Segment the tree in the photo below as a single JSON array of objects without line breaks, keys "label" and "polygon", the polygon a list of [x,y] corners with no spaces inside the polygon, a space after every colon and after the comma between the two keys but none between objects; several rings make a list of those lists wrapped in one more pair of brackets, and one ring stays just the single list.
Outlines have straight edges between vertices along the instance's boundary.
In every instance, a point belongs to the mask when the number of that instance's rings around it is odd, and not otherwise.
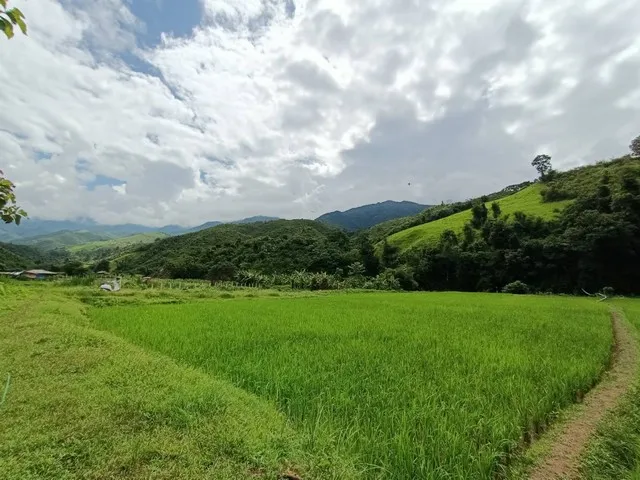
[{"label": "tree", "polygon": [[494,220],[495,219],[497,219],[501,214],[501,209],[498,203],[497,202],[493,202],[491,205],[492,212]]},{"label": "tree", "polygon": [[27,27],[24,20],[25,18],[22,12],[17,8],[7,8],[8,0],[0,0],[0,31],[1,29],[9,40],[14,36],[14,26],[18,26],[22,33],[26,35],[27,33]]},{"label": "tree", "polygon": [[15,223],[19,225],[22,218],[27,216],[27,213],[16,204],[16,197],[14,191],[15,185],[5,177],[2,171],[0,169],[0,218],[6,223]]},{"label": "tree", "polygon": [[210,280],[212,285],[219,281],[228,281],[233,280],[236,271],[235,266],[231,263],[227,261],[223,261],[223,262],[213,265],[210,269],[207,275],[208,280]]},{"label": "tree", "polygon": [[638,136],[632,141],[630,145],[630,149],[633,155],[636,156],[640,156],[640,136]]},{"label": "tree", "polygon": [[394,268],[398,267],[400,262],[399,255],[399,248],[390,244],[385,240],[383,244],[381,259],[381,263],[384,268]]},{"label": "tree", "polygon": [[375,253],[375,250],[371,242],[368,237],[364,237],[361,242],[360,247],[360,255],[362,263],[365,269],[365,275],[372,277],[375,277],[379,273],[380,269],[380,262],[378,258]]},{"label": "tree", "polygon": [[105,271],[108,272],[110,271],[110,261],[106,259],[103,259],[94,265],[93,270],[95,272]]},{"label": "tree", "polygon": [[535,167],[540,176],[542,180],[546,179],[547,175],[551,172],[552,168],[551,161],[551,156],[543,154],[535,157],[531,164]]}]

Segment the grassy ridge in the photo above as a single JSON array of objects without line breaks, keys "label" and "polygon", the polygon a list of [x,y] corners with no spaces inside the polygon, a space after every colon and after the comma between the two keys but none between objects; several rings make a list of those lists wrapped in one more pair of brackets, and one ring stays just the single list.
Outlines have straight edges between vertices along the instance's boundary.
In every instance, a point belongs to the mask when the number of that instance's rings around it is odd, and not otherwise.
[{"label": "grassy ridge", "polygon": [[165,357],[145,351],[109,334],[87,328],[80,304],[56,291],[35,287],[17,289],[7,282],[0,283],[0,396],[9,372],[12,378],[6,401],[0,408],[0,475],[3,480],[22,480],[48,478],[212,479],[275,478],[289,469],[311,479],[356,478],[347,461],[331,456],[310,458],[303,453],[303,441],[289,426],[286,419],[265,402],[203,372],[179,365]]},{"label": "grassy ridge", "polygon": [[[465,224],[472,219],[471,210],[467,210],[442,219],[404,230],[388,237],[388,242],[392,245],[399,247],[401,251],[405,251],[426,246],[438,242],[442,233],[447,230],[452,230],[457,233],[461,232]],[[542,188],[538,183],[497,201],[504,214],[512,214],[518,211],[531,215],[549,219],[554,217],[558,210],[569,204],[569,200],[554,202],[543,202],[540,192]]]},{"label": "grassy ridge", "polygon": [[589,387],[598,378],[608,360],[612,338],[606,306],[584,299],[462,294],[352,294],[303,299],[261,299],[223,300],[193,304],[92,309],[91,315],[96,325],[192,366],[228,380],[275,403],[311,442],[306,446],[312,454],[337,449],[347,456],[356,455],[368,478],[487,478],[496,473],[507,452],[515,448],[526,430],[539,428],[555,412],[573,401],[575,392]]}]

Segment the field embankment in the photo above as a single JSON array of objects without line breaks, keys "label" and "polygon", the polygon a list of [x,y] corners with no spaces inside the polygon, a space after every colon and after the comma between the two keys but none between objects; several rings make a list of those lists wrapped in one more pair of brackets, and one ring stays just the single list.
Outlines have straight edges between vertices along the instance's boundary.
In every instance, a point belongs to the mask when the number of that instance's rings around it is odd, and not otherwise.
[{"label": "field embankment", "polygon": [[53,292],[37,287],[22,288],[0,283],[0,389],[10,373],[10,382],[6,400],[0,408],[0,470],[3,480],[54,478],[204,479],[275,478],[289,470],[310,478],[356,478],[347,461],[330,455],[309,457],[302,450],[302,441],[284,416],[266,402],[200,370],[176,363],[168,357],[144,350],[110,334],[87,328],[82,305],[59,291]]}]

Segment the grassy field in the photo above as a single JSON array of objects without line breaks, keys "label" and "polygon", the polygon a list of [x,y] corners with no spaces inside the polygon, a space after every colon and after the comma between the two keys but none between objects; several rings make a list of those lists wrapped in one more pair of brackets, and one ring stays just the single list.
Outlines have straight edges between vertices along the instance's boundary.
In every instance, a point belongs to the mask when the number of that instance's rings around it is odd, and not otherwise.
[{"label": "grassy field", "polygon": [[[416,226],[402,231],[388,237],[388,242],[392,245],[399,247],[402,252],[421,247],[438,242],[442,233],[447,230],[452,230],[457,233],[461,232],[465,223],[472,219],[471,210],[467,210],[436,221]],[[544,218],[552,218],[557,212],[571,202],[565,201],[547,203],[543,202],[540,193],[540,185],[536,184],[526,188],[514,194],[497,201],[501,208],[503,214],[512,214],[520,210],[527,214]]]},{"label": "grassy field", "polygon": [[69,247],[68,250],[74,253],[83,252],[87,252],[100,249],[106,249],[123,248],[139,244],[150,243],[158,239],[165,238],[169,235],[159,232],[151,232],[149,233],[142,233],[124,237],[100,241],[89,242]]},{"label": "grassy field", "polygon": [[[136,305],[90,309],[90,325],[112,332],[144,348],[164,355],[181,365],[256,395],[291,421],[304,450],[318,464],[329,457],[344,470],[354,463],[363,478],[407,479],[487,478],[499,472],[507,454],[515,452],[529,433],[542,427],[557,411],[575,400],[576,392],[587,390],[599,377],[608,361],[612,339],[607,307],[588,299],[470,294],[367,294],[343,294],[306,298],[250,298],[210,300],[174,305]],[[325,474],[314,478],[356,478]]]}]

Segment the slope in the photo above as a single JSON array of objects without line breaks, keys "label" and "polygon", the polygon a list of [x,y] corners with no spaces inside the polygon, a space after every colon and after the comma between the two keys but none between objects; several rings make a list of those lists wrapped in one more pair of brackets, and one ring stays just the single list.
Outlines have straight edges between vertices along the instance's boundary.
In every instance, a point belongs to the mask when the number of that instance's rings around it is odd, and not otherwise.
[{"label": "slope", "polygon": [[353,231],[362,229],[366,229],[386,221],[419,213],[428,208],[429,206],[407,201],[398,202],[394,201],[387,201],[374,204],[365,205],[344,211],[337,211],[324,214],[316,219],[317,221],[337,226],[343,228],[348,231]]},{"label": "slope", "polygon": [[212,266],[222,264],[230,264],[239,269],[251,269],[266,273],[287,273],[299,270],[334,272],[338,268],[345,268],[349,263],[349,239],[345,233],[333,227],[309,220],[277,220],[272,222],[244,224],[225,224],[198,232],[162,239],[139,248],[119,260],[117,264],[119,271],[184,278],[205,278]]},{"label": "slope", "polygon": [[[432,222],[413,227],[394,234],[388,237],[389,244],[398,247],[402,252],[423,247],[438,241],[442,233],[447,230],[452,230],[457,233],[461,231],[466,223],[472,218],[471,210],[466,210]],[[534,184],[514,194],[496,201],[499,205],[503,214],[512,214],[519,211],[547,219],[553,218],[560,210],[570,203],[570,199],[554,202],[544,202],[541,193],[542,185]]]},{"label": "slope", "polygon": [[96,232],[92,232],[84,230],[78,231],[63,230],[58,232],[15,240],[13,243],[18,244],[31,246],[43,250],[51,250],[99,241],[103,241],[113,238],[111,234]]},{"label": "slope", "polygon": [[106,240],[96,241],[70,246],[68,250],[73,253],[77,253],[81,252],[86,253],[103,249],[119,249],[141,244],[150,243],[156,240],[168,237],[168,234],[160,232],[151,232],[149,233],[142,233],[129,236]]},{"label": "slope", "polygon": [[0,271],[11,271],[46,266],[48,269],[52,263],[59,263],[65,256],[57,252],[44,252],[29,246],[0,243]]}]

